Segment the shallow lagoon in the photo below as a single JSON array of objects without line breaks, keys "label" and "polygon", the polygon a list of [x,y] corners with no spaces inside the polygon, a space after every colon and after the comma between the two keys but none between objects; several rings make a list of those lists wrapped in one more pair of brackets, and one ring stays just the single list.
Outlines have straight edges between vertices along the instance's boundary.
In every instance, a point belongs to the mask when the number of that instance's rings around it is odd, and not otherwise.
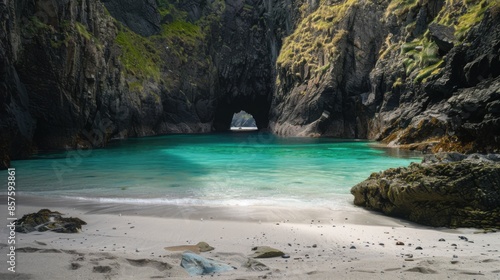
[{"label": "shallow lagoon", "polygon": [[104,149],[50,153],[35,156],[33,159],[13,162],[17,175],[18,192],[29,195],[70,198],[93,201],[142,204],[205,205],[264,205],[287,206],[325,206],[336,210],[351,206],[352,197],[349,191],[352,186],[365,179],[372,173],[392,167],[406,166],[421,159],[421,155],[397,150],[377,147],[374,142],[323,138],[283,138],[260,132],[233,132],[220,134],[176,135],[132,139],[112,142]]}]

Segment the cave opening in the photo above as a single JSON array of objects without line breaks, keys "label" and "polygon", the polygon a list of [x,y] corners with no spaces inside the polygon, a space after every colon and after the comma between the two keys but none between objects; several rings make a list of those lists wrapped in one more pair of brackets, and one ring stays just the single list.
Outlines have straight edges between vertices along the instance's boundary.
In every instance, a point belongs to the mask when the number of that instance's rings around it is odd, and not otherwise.
[{"label": "cave opening", "polygon": [[[269,112],[271,104],[271,95],[253,95],[249,96],[228,98],[219,102],[216,108],[213,124],[213,130],[217,132],[230,131],[232,126],[235,114],[239,118],[239,113],[243,111],[245,113],[244,116],[248,117],[249,116],[253,118],[256,129],[261,130],[267,129],[269,122]],[[235,126],[242,127],[242,126],[235,123]]]},{"label": "cave opening", "polygon": [[239,111],[241,112],[235,113],[234,112],[233,117],[231,123],[231,130],[257,130],[257,126],[254,117],[250,114],[243,110]]}]

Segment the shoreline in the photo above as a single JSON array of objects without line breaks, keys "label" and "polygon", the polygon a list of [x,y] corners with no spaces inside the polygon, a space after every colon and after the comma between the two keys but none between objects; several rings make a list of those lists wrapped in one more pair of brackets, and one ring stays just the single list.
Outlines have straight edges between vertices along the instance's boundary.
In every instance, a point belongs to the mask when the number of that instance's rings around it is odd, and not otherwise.
[{"label": "shoreline", "polygon": [[[204,205],[160,204],[150,203],[144,204],[115,202],[111,203],[94,200],[83,200],[66,197],[51,198],[43,196],[26,195],[18,194],[17,209],[39,209],[46,208],[55,211],[51,208],[60,208],[72,212],[76,211],[80,213],[100,215],[123,215],[162,218],[186,220],[210,220],[246,222],[264,222],[275,223],[287,220],[294,223],[308,223],[312,220],[340,220],[351,217],[350,223],[365,225],[405,226],[411,224],[411,222],[387,216],[377,212],[364,209],[353,204],[347,210],[344,206],[341,210],[324,206],[312,207],[308,205],[299,206],[295,205],[287,206],[247,205]],[[0,194],[0,200],[6,200],[6,195]]]},{"label": "shoreline", "polygon": [[[154,278],[189,279],[199,279],[199,276],[189,276],[180,265],[182,252],[166,251],[164,247],[190,245],[205,241],[216,249],[200,255],[228,264],[238,269],[214,275],[219,279],[329,279],[333,276],[343,279],[415,279],[423,277],[427,279],[441,279],[448,276],[463,279],[494,279],[500,277],[500,269],[496,268],[500,262],[500,233],[474,234],[475,229],[456,229],[434,228],[418,225],[365,210],[355,211],[337,211],[324,208],[288,209],[268,207],[194,207],[139,206],[102,204],[86,205],[74,203],[70,200],[28,198],[20,196],[17,208],[17,217],[45,208],[85,220],[86,224],[78,234],[67,234],[48,232],[17,233],[17,276],[27,279],[147,279]],[[257,260],[265,265],[267,270],[251,270],[243,266],[255,246],[270,246],[291,255],[289,259],[275,258]],[[2,279],[13,279],[5,268],[0,275]],[[4,240],[2,244],[2,262],[6,257]],[[5,226],[1,231],[3,236],[9,230]],[[5,217],[7,213],[5,206],[0,212]],[[461,240],[458,236],[466,236],[468,241]],[[395,245],[399,240],[406,245]],[[106,267],[101,272],[95,267]]]}]

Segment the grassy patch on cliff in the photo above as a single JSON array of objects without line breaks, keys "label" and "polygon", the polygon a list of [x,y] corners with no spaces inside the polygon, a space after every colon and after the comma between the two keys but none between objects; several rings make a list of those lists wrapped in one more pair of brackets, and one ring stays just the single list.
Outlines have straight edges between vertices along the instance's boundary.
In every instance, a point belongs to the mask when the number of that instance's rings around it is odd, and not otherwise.
[{"label": "grassy patch on cliff", "polygon": [[75,27],[78,33],[84,37],[85,39],[90,40],[93,36],[87,29],[84,25],[79,22],[75,22]]},{"label": "grassy patch on cliff", "polygon": [[127,72],[141,80],[150,79],[157,81],[160,79],[160,69],[159,65],[160,59],[159,55],[157,51],[157,46],[147,38],[139,35],[129,30],[128,28],[124,27],[120,24],[117,36],[114,41],[121,46],[122,53],[120,57],[120,60]]},{"label": "grassy patch on cliff", "polygon": [[115,42],[121,47],[122,53],[120,56],[120,60],[128,74],[137,79],[129,81],[129,89],[139,91],[143,90],[143,81],[150,79],[162,83],[167,86],[175,82],[173,76],[166,74],[166,70],[185,65],[189,62],[195,62],[199,64],[205,62],[205,50],[204,50],[206,34],[208,34],[210,24],[218,18],[225,7],[223,0],[215,0],[206,6],[213,9],[213,14],[212,11],[195,22],[190,21],[188,17],[188,13],[180,8],[181,1],[165,0],[157,0],[158,10],[162,18],[161,32],[149,37],[144,37],[133,32],[121,24],[117,23],[118,29],[118,33]]},{"label": "grassy patch on cliff", "polygon": [[159,37],[167,39],[170,43],[177,43],[189,45],[194,45],[204,38],[204,34],[201,31],[200,26],[194,24],[186,21],[177,20],[169,24],[162,26],[162,31]]},{"label": "grassy patch on cliff", "polygon": [[415,83],[425,82],[427,78],[438,73],[443,65],[443,58],[439,54],[439,48],[434,42],[429,39],[428,32],[422,38],[416,39],[411,42],[403,44],[401,48],[401,52],[405,57],[403,64],[405,68],[406,74],[409,77],[414,70],[419,70],[414,80]]},{"label": "grassy patch on cliff", "polygon": [[85,25],[77,21],[62,20],[56,24],[52,25],[44,22],[36,16],[34,16],[23,22],[22,28],[21,30],[24,35],[30,38],[39,37],[45,37],[49,40],[51,48],[56,48],[67,47],[70,41],[80,38],[84,40],[91,41],[99,48],[102,48],[102,45],[96,37],[89,31]]},{"label": "grassy patch on cliff", "polygon": [[472,27],[478,24],[483,18],[486,11],[491,8],[496,7],[496,8],[500,7],[500,1],[496,0],[446,0],[445,4],[435,21],[438,23],[448,26],[453,26],[455,29],[455,35],[458,41],[462,41]]},{"label": "grassy patch on cliff", "polygon": [[[499,7],[500,1],[496,0],[447,0],[434,21],[436,23],[447,26],[452,26],[455,31],[455,39],[458,43],[464,40],[470,29],[482,20],[486,11],[493,7]],[[401,48],[401,54],[405,56],[403,62],[407,76],[410,76],[413,72],[417,70],[414,80],[415,83],[425,82],[430,77],[439,73],[441,68],[444,64],[443,57],[440,56],[438,47],[431,39],[428,31],[422,36],[410,42],[404,43]],[[417,5],[413,0],[393,0],[389,6],[387,11],[407,11]]]},{"label": "grassy patch on cliff", "polygon": [[419,4],[419,0],[392,0],[388,6],[385,15],[387,17],[393,14],[400,18],[401,18],[405,15],[411,10],[415,8]]},{"label": "grassy patch on cliff", "polygon": [[[289,37],[285,38],[281,51],[277,59],[277,66],[283,68],[291,70],[292,73],[302,79],[307,79],[311,73],[321,74],[327,71],[339,51],[338,46],[339,42],[347,37],[348,33],[346,30],[339,30],[337,25],[341,21],[351,8],[358,4],[358,0],[347,0],[347,1],[330,5],[322,3],[320,7],[310,14],[306,16],[299,24],[295,30]],[[304,14],[308,7],[307,3],[300,7]]]}]

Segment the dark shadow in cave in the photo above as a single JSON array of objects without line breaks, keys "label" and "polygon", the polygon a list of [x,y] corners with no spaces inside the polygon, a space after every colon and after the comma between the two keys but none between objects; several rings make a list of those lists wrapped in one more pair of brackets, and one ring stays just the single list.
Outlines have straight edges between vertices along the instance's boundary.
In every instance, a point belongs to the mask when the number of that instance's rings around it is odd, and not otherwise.
[{"label": "dark shadow in cave", "polygon": [[258,130],[263,130],[267,129],[269,122],[269,113],[271,102],[270,96],[262,95],[258,95],[256,96],[230,96],[219,102],[215,113],[213,125],[213,130],[217,132],[229,131],[231,129],[231,125],[234,114],[243,110],[254,117]]}]

